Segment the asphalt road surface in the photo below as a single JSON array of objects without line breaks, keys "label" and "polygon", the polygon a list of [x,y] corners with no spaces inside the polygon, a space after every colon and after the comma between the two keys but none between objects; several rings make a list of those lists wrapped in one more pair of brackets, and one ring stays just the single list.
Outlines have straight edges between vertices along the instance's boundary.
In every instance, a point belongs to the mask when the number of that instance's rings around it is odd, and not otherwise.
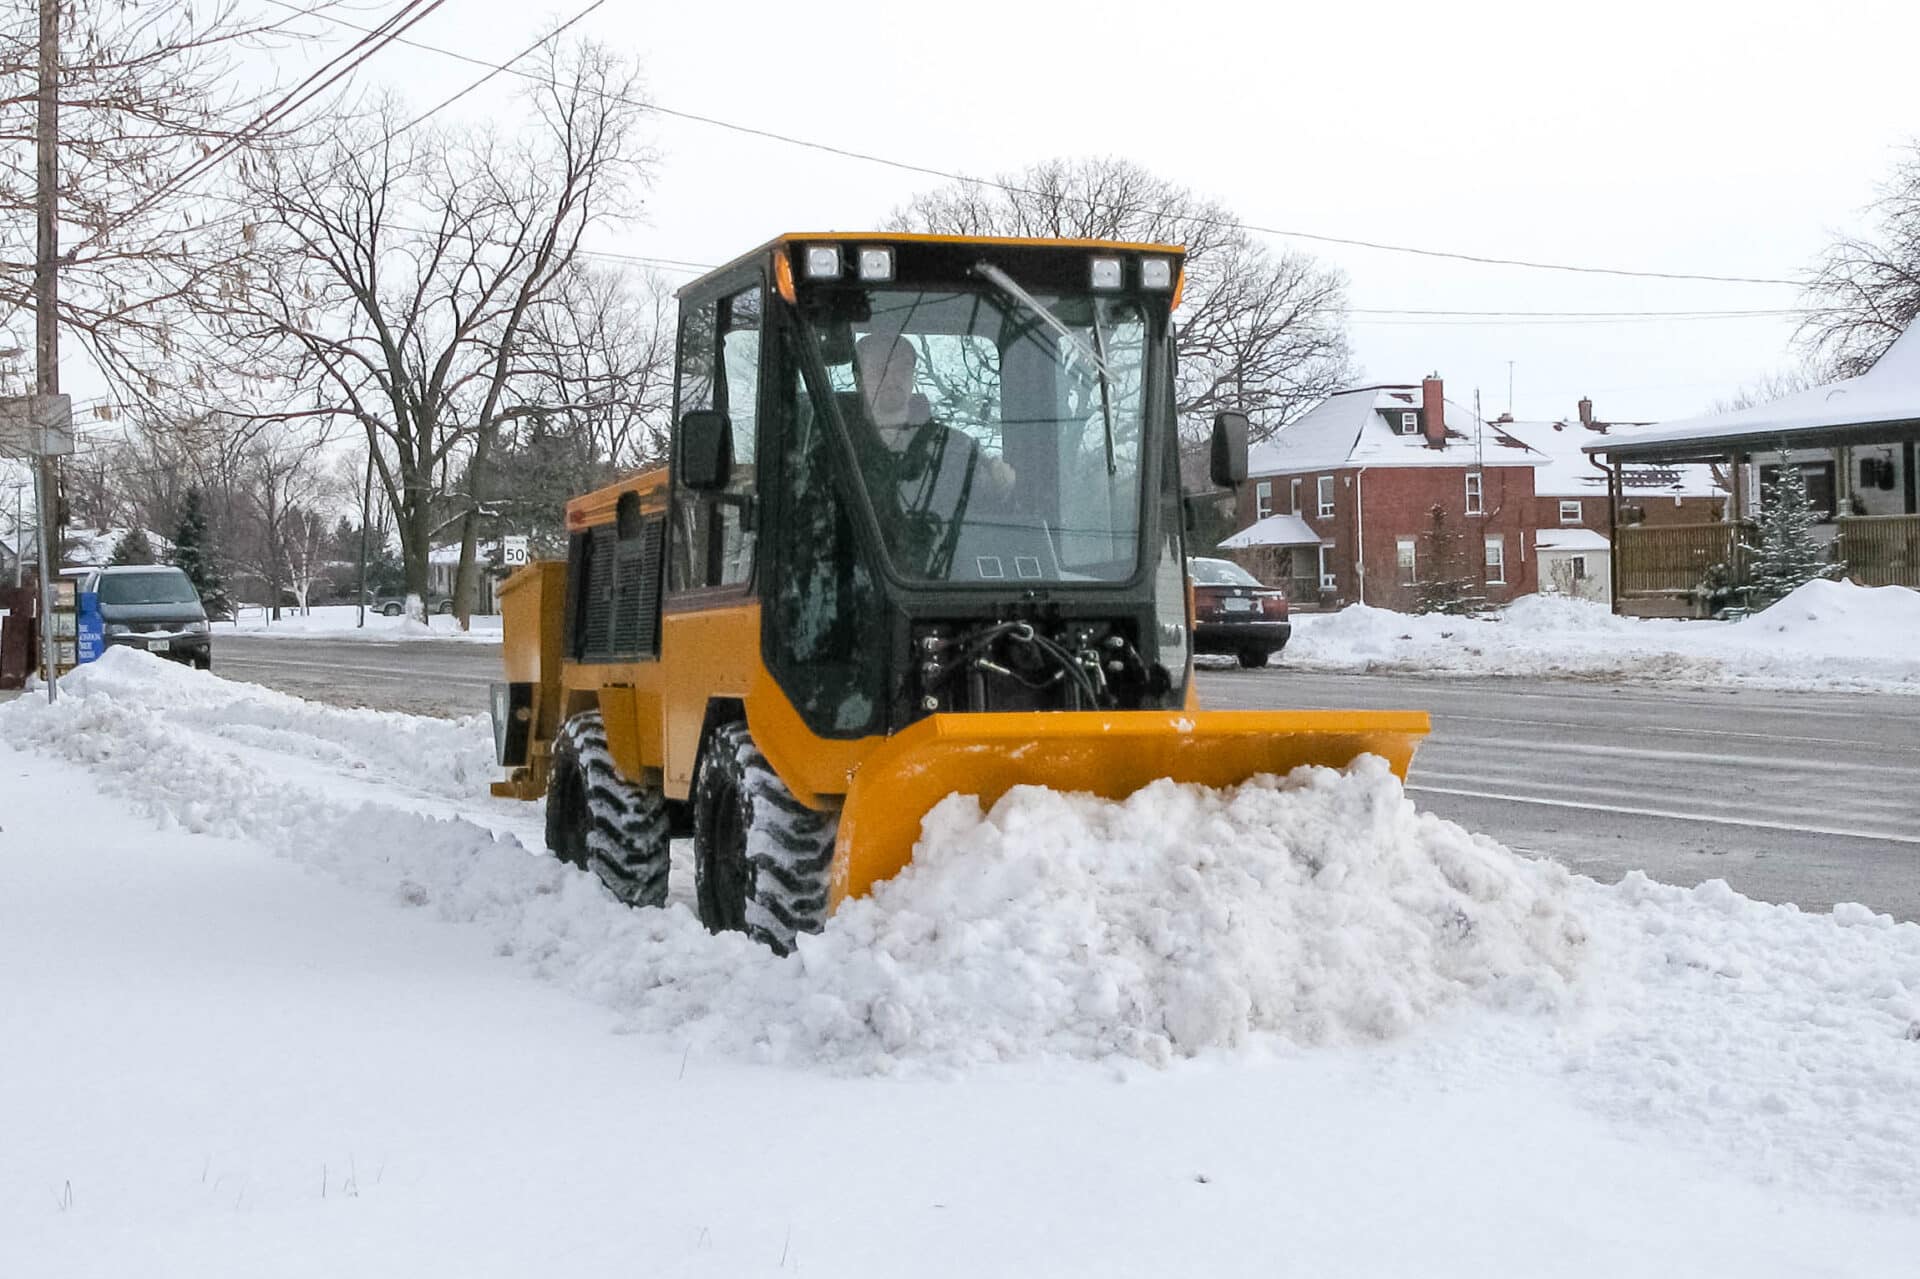
[{"label": "asphalt road surface", "polygon": [[[1507,844],[1609,881],[1634,868],[1680,885],[1721,877],[1747,895],[1819,909],[1850,899],[1906,919],[1920,919],[1920,707],[1908,699],[1846,694],[1797,694],[1509,679],[1424,679],[1410,676],[1304,674],[1277,666],[1258,671],[1208,670],[1201,674],[1202,701],[1211,708],[1411,708],[1431,711],[1435,731],[1416,757],[1408,788],[1420,806]],[[488,681],[498,676],[498,649],[490,645],[423,641],[396,643],[225,637],[215,642],[218,672],[330,702],[439,714],[484,713]]]}]

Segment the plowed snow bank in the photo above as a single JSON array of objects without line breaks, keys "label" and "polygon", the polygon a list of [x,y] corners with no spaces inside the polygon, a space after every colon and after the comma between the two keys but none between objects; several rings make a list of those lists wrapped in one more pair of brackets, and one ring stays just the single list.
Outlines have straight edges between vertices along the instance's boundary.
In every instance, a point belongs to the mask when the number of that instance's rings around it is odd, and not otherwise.
[{"label": "plowed snow bank", "polygon": [[368,750],[429,777],[458,772],[482,805],[471,752],[479,729],[400,716],[333,710],[169,667],[143,654],[118,649],[76,679],[56,708],[24,703],[7,708],[9,734],[103,769],[150,812],[194,829],[250,837],[405,903],[494,928],[505,952],[517,952],[629,1015],[634,1027],[775,1059],[884,1070],[905,1059],[940,1067],[1049,1055],[1133,1057],[1157,1062],[1270,1034],[1304,1044],[1390,1037],[1460,1000],[1549,1004],[1558,999],[1577,959],[1582,930],[1566,911],[1570,877],[1414,810],[1381,760],[1363,759],[1344,774],[1313,768],[1220,791],[1158,783],[1119,803],[1022,787],[984,814],[973,800],[953,796],[930,815],[915,865],[868,900],[852,904],[785,963],[734,937],[710,937],[684,908],[629,913],[606,898],[593,881],[473,824],[345,804],[209,751],[187,759],[167,721],[224,722],[227,737],[251,745],[282,738],[322,763],[341,750]]}]

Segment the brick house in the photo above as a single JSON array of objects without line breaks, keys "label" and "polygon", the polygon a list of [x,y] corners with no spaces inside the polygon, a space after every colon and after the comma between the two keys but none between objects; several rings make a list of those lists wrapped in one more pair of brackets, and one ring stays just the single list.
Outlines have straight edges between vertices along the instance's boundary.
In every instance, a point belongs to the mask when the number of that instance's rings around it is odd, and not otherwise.
[{"label": "brick house", "polygon": [[[1368,386],[1340,392],[1250,451],[1249,482],[1240,489],[1236,531],[1220,547],[1267,582],[1288,587],[1296,606],[1338,607],[1357,602],[1404,611],[1415,609],[1421,582],[1440,576],[1469,579],[1489,603],[1498,605],[1539,588],[1532,542],[1539,508],[1533,473],[1546,459],[1523,443],[1476,422],[1473,414],[1445,399],[1443,380],[1435,374],[1418,384]],[[1435,564],[1435,545],[1451,548],[1452,565]],[[1435,537],[1435,510],[1447,536]]]}]

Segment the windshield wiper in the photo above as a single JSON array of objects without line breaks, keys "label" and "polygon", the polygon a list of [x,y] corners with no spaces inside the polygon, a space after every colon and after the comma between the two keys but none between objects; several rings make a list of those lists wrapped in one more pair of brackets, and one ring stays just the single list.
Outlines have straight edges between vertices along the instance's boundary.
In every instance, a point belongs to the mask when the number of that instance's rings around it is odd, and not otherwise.
[{"label": "windshield wiper", "polygon": [[[1104,358],[1104,350],[1091,350],[1076,333],[1002,270],[983,260],[974,266],[974,273],[986,279],[1007,295],[1022,305],[1065,340],[1076,353],[1096,370],[1099,382],[1107,467],[1110,476],[1117,473],[1114,448],[1114,428],[1111,401],[1112,373]],[[1096,345],[1104,347],[1099,324],[1096,298],[1093,328]]]}]

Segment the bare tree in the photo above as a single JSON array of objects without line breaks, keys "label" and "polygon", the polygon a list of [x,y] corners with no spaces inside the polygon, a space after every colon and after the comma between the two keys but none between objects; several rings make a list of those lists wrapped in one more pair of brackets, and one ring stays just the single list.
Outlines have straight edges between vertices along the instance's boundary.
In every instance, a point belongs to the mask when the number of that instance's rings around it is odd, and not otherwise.
[{"label": "bare tree", "polygon": [[332,497],[330,471],[326,464],[324,437],[305,437],[290,433],[255,430],[240,451],[240,467],[243,522],[234,543],[238,564],[258,575],[266,587],[268,609],[274,621],[280,618],[282,589],[292,591],[302,612],[307,609],[309,594],[320,565],[328,524],[324,509]]},{"label": "bare tree", "polygon": [[618,212],[651,161],[636,139],[638,81],[630,64],[592,43],[559,50],[548,44],[530,94],[531,128],[522,136],[406,124],[392,101],[347,124],[329,121],[327,142],[278,155],[253,172],[259,226],[242,298],[225,303],[219,328],[257,373],[277,375],[287,392],[278,408],[253,412],[255,420],[348,419],[368,433],[381,486],[396,516],[411,610],[423,617],[432,535],[457,523],[463,532],[458,607],[464,623],[473,593],[478,508],[473,494],[450,493],[451,476],[482,474],[503,424],[555,407],[524,361],[534,323],[549,308],[563,305],[583,236]]},{"label": "bare tree", "polygon": [[575,265],[564,276],[554,304],[540,309],[530,322],[521,360],[528,387],[528,402],[553,405],[546,416],[546,428],[587,440],[591,453],[624,470],[656,464],[666,458],[673,394],[674,302],[669,285],[651,273],[637,279],[631,272]]},{"label": "bare tree", "polygon": [[1816,371],[1806,365],[1798,365],[1768,373],[1752,382],[1741,385],[1730,396],[1714,400],[1709,409],[1714,413],[1732,412],[1768,403],[1810,388],[1821,380]]},{"label": "bare tree", "polygon": [[1177,341],[1180,368],[1175,399],[1184,431],[1191,439],[1203,433],[1214,411],[1231,408],[1249,413],[1257,439],[1271,433],[1351,379],[1353,368],[1345,334],[1345,280],[1341,273],[1302,253],[1270,251],[1239,226],[1226,208],[1122,159],[1052,160],[997,179],[997,184],[963,182],[919,195],[891,217],[897,229],[962,234],[1110,239],[1185,246],[1187,266]]},{"label": "bare tree", "polygon": [[1808,298],[1815,308],[1801,327],[1799,337],[1830,377],[1850,377],[1865,372],[1920,315],[1920,142],[1914,142],[1900,160],[1871,208],[1878,227],[1866,236],[1840,235],[1815,264],[1807,284]]},{"label": "bare tree", "polygon": [[[278,135],[263,117],[280,92],[237,70],[239,56],[299,39],[290,15],[263,15],[232,0],[185,4],[130,4],[122,0],[62,0],[63,37],[58,75],[60,206],[66,232],[60,258],[60,322],[117,384],[140,391],[181,364],[171,333],[176,309],[242,241],[242,207],[219,197],[226,164],[245,165]],[[0,346],[25,346],[33,309],[37,4],[15,2],[0,10]]]}]

